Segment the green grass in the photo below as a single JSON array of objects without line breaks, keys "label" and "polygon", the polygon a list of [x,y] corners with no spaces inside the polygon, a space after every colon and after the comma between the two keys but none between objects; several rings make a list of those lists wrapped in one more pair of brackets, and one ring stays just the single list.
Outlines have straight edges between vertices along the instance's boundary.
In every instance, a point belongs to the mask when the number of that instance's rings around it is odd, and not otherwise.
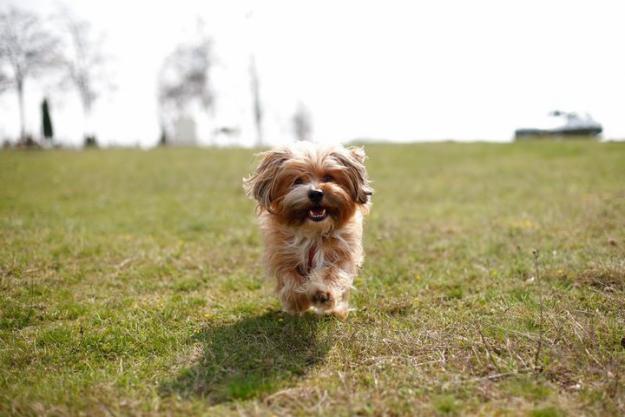
[{"label": "green grass", "polygon": [[370,172],[376,191],[365,234],[366,261],[352,301],[357,310],[344,322],[329,318],[284,316],[262,277],[260,240],[254,217],[254,204],[244,197],[240,179],[253,168],[252,151],[237,149],[205,150],[184,149],[22,152],[0,151],[0,415],[93,416],[247,415],[408,416],[517,416],[615,416],[625,414],[625,277],[625,145],[578,142],[574,143],[367,145]]}]

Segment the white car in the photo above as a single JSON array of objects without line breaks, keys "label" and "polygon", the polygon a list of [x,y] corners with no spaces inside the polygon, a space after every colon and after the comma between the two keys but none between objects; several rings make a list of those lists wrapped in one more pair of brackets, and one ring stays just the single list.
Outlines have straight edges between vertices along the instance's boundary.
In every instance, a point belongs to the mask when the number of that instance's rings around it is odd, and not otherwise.
[{"label": "white car", "polygon": [[573,112],[554,111],[548,114],[548,118],[535,124],[536,126],[519,128],[515,130],[515,139],[521,139],[530,137],[549,136],[598,136],[603,130],[602,126],[586,113],[581,114]]}]

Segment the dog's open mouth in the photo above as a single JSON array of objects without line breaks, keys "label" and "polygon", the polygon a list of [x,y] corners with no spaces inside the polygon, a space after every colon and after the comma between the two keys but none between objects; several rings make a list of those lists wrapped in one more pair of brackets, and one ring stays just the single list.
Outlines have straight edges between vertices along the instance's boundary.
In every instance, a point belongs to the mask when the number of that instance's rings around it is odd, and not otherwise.
[{"label": "dog's open mouth", "polygon": [[313,221],[318,222],[324,220],[327,216],[327,212],[325,208],[319,207],[315,207],[308,210],[308,218]]}]

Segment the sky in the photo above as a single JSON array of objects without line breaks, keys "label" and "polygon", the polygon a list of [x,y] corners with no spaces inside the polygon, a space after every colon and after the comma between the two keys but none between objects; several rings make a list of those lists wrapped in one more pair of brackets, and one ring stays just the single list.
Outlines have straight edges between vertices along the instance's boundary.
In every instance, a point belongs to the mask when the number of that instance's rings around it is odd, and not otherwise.
[{"label": "sky", "polygon": [[[305,106],[312,116],[314,138],[321,142],[344,142],[356,139],[399,141],[444,140],[511,141],[515,127],[529,126],[553,109],[588,112],[604,126],[604,138],[625,138],[625,55],[623,51],[625,2],[600,0],[452,1],[244,1],[178,0],[174,2],[106,1],[0,0],[0,8],[15,4],[46,16],[54,13],[62,3],[76,15],[90,22],[95,33],[103,36],[102,51],[108,57],[109,79],[115,87],[106,91],[94,106],[93,126],[102,144],[151,146],[158,140],[157,77],[164,58],[180,43],[194,38],[199,18],[213,42],[214,67],[210,75],[216,95],[216,112],[196,114],[200,143],[211,143],[210,132],[216,127],[238,127],[242,133],[235,142],[248,146],[255,143],[249,73],[250,58],[253,54],[260,78],[260,93],[265,112],[263,137],[268,145],[293,141],[292,116],[299,104]],[[57,135],[67,144],[80,144],[83,122],[77,95],[68,88],[60,90],[48,82],[33,81],[27,87],[27,120],[30,131],[39,133],[39,104],[44,94],[50,98]],[[11,91],[0,96],[0,137],[14,137],[18,131],[17,99]]]}]

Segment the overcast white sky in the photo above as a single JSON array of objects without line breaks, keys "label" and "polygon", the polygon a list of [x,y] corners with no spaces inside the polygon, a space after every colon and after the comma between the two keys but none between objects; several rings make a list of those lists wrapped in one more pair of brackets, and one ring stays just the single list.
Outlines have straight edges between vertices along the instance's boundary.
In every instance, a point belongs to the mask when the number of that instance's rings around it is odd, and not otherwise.
[{"label": "overcast white sky", "polygon": [[[510,140],[514,129],[555,109],[586,111],[604,125],[605,138],[625,138],[625,56],[623,52],[625,1],[586,1],[558,0],[530,1],[313,1],[229,1],[185,0],[151,2],[120,0],[70,0],[63,2],[79,16],[91,22],[95,31],[105,34],[104,51],[111,59],[110,64],[116,89],[104,95],[95,105],[95,129],[103,143],[152,145],[157,139],[156,78],[163,59],[179,43],[194,35],[198,16],[202,18],[213,41],[217,66],[213,75],[217,99],[217,120],[207,124],[238,125],[242,130],[242,143],[254,143],[248,73],[249,53],[254,53],[260,75],[261,97],[266,108],[265,133],[268,142],[283,142],[291,139],[290,117],[301,101],[313,115],[314,137],[323,142],[368,138],[400,141],[453,139]],[[50,90],[56,132],[68,142],[79,143],[82,123],[76,95]],[[0,136],[15,136],[18,131],[15,94],[6,92],[0,99]],[[31,83],[27,90],[29,130],[39,132],[39,104],[45,88]],[[57,0],[0,0],[0,5],[17,4],[46,15],[55,11]],[[206,129],[199,134],[206,139]]]}]

